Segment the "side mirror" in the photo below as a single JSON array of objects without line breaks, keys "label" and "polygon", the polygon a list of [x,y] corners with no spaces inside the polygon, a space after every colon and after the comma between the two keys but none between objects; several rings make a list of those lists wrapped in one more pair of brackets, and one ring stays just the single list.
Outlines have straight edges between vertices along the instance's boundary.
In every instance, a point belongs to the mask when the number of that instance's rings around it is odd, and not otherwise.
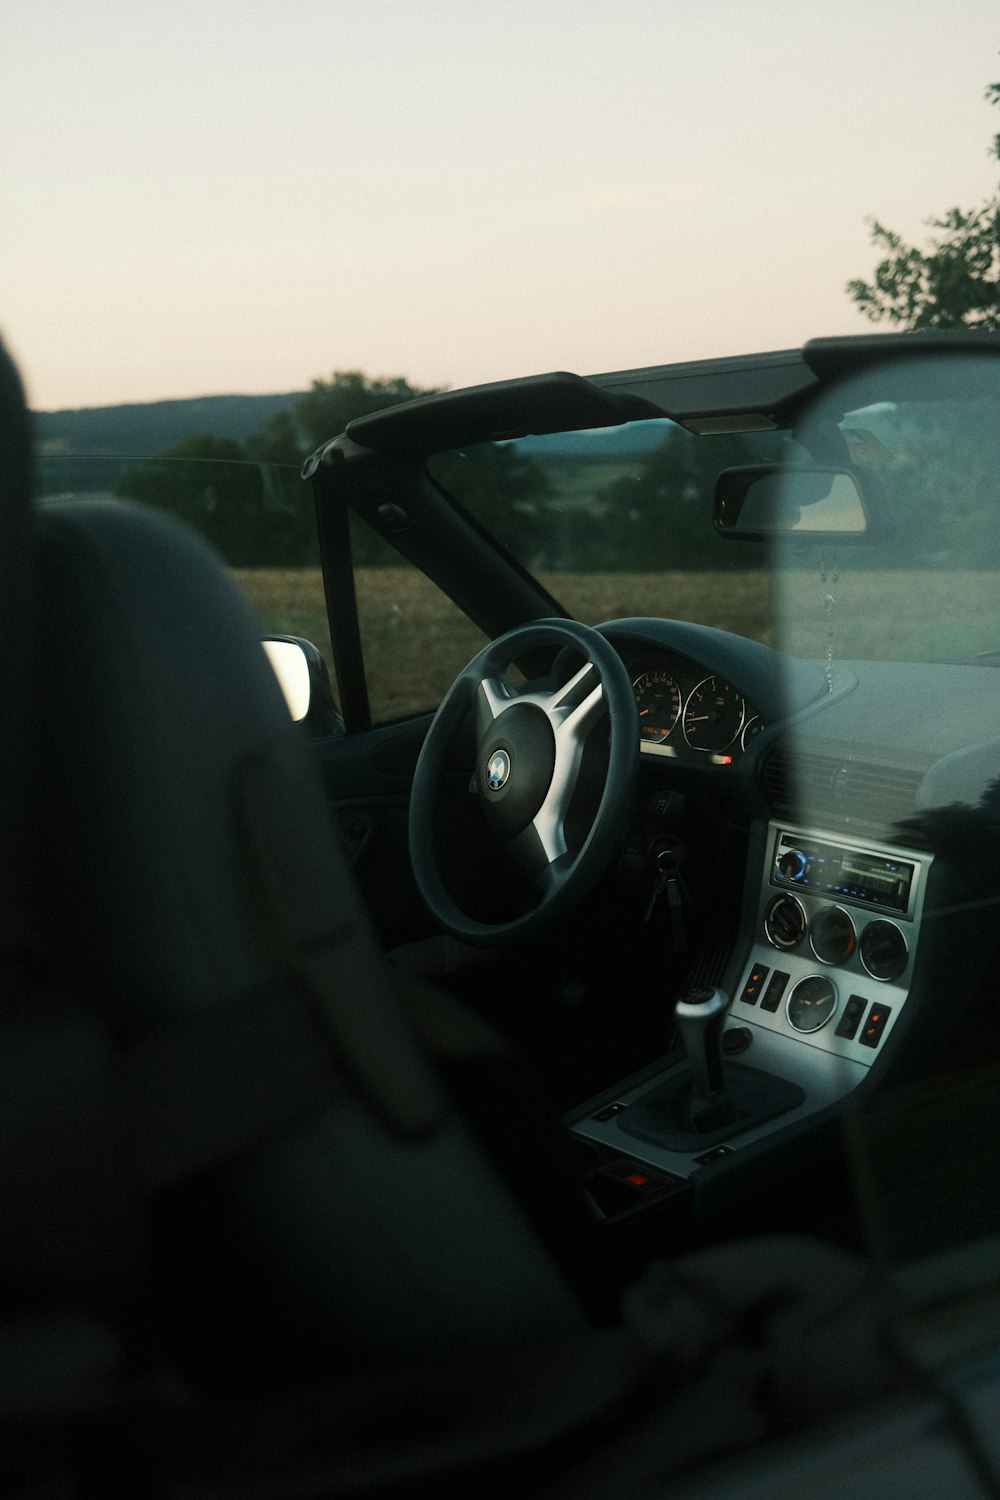
[{"label": "side mirror", "polygon": [[318,649],[308,640],[291,636],[270,636],[262,638],[262,645],[281,688],[293,720],[304,724],[311,735],[324,736],[344,734],[344,721],[334,699],[326,663]]},{"label": "side mirror", "polygon": [[872,494],[863,492],[860,474],[850,469],[800,466],[763,465],[726,469],[719,474],[715,485],[714,525],[719,535],[729,539],[762,540],[789,537],[810,542],[839,542],[872,539],[877,528],[872,523]]}]

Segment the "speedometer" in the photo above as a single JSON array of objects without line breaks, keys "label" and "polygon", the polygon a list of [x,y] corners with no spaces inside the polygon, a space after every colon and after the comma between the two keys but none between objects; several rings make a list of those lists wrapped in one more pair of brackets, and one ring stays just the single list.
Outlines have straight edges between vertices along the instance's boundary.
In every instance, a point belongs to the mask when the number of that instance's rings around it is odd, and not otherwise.
[{"label": "speedometer", "polygon": [[723,751],[735,740],[743,724],[745,709],[744,697],[722,677],[710,676],[697,685],[690,694],[684,711],[683,728],[688,745],[693,749],[709,752]]},{"label": "speedometer", "polygon": [[680,689],[676,678],[667,670],[650,670],[640,675],[633,684],[639,716],[641,743],[661,744],[669,737],[680,715],[681,699]]}]

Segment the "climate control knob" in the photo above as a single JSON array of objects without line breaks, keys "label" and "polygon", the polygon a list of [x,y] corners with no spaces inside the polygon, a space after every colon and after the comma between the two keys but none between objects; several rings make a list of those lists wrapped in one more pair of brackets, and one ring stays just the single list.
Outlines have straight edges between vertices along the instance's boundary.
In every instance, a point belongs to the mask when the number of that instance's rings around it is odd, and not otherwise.
[{"label": "climate control knob", "polygon": [[902,932],[895,924],[882,919],[869,922],[862,934],[860,945],[860,957],[865,968],[873,978],[883,981],[891,981],[897,979],[905,969],[908,958],[907,944]]},{"label": "climate control knob", "polygon": [[789,894],[782,894],[775,897],[767,908],[764,919],[764,931],[769,942],[778,950],[787,951],[798,946],[805,936],[808,924],[805,909],[797,898]]},{"label": "climate control knob", "polygon": [[832,965],[846,964],[853,954],[857,945],[857,939],[854,924],[847,912],[837,906],[827,906],[814,914],[810,931],[810,945],[815,956],[823,962]]}]

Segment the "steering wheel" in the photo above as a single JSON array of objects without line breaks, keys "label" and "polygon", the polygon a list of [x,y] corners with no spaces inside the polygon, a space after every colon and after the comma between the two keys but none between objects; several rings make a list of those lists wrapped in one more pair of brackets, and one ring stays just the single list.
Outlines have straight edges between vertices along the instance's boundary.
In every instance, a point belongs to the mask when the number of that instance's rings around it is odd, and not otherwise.
[{"label": "steering wheel", "polygon": [[[410,804],[409,836],[412,865],[419,891],[437,922],[455,937],[472,944],[497,946],[535,936],[588,893],[604,870],[626,827],[637,776],[639,734],[636,702],[626,668],[612,646],[597,631],[573,621],[555,618],[534,621],[498,637],[468,664],[445,695],[427,733],[415,771]],[[476,746],[475,787],[488,827],[534,884],[539,894],[538,904],[522,916],[494,923],[471,918],[457,905],[442,880],[434,847],[433,816],[446,753],[471,706],[474,712]],[[593,727],[606,716],[609,728],[608,767],[597,810],[581,847],[574,853],[567,844],[567,814],[579,781],[585,743]],[[565,647],[585,657],[585,664],[566,683],[550,689],[531,684],[519,690],[504,674],[514,660],[541,647]]]}]

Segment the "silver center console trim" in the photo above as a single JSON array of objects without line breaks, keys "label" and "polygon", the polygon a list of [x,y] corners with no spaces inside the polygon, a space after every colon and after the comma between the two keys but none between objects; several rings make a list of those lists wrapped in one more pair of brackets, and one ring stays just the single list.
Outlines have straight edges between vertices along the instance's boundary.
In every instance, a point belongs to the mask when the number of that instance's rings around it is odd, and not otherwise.
[{"label": "silver center console trim", "polygon": [[[775,1119],[732,1137],[723,1147],[733,1153],[840,1101],[861,1083],[887,1043],[907,1000],[917,951],[927,873],[932,857],[925,852],[863,839],[851,839],[819,829],[772,821],[769,825],[763,869],[756,872],[759,889],[752,944],[730,1009],[727,1029],[744,1028],[751,1033],[751,1045],[738,1060],[799,1085],[807,1096],[802,1104]],[[794,888],[794,897],[807,917],[802,936],[791,949],[773,946],[765,932],[765,914],[776,894],[789,892],[789,881],[775,877],[776,860],[790,838],[854,856],[902,861],[911,866],[905,911],[854,897],[842,890],[826,893]],[[688,1153],[666,1150],[626,1134],[605,1105],[604,1119],[588,1118],[574,1122],[573,1133],[686,1179],[698,1170],[703,1150]],[[869,922],[892,922],[904,935],[907,951],[905,966],[895,980],[874,979],[860,960],[861,938]],[[834,905],[849,911],[858,939],[850,955],[841,963],[826,963],[815,956],[809,942],[809,927],[818,912]],[[788,997],[803,978],[824,977],[836,988],[836,1003],[827,1019],[814,1031],[798,1031],[788,1019]],[[664,1068],[662,1074],[616,1096],[621,1112],[688,1066],[684,1062]],[[887,1008],[889,1013],[876,1047],[865,1046],[859,1039],[872,1006]],[[865,1001],[855,1034],[850,1038],[835,1035],[850,997]],[[788,975],[779,1004],[773,1012],[760,1008],[774,971]],[[742,998],[751,975],[763,965],[770,971],[750,1003]]]},{"label": "silver center console trim", "polygon": [[[772,821],[769,825],[764,868],[761,874],[753,943],[730,1014],[732,1020],[793,1040],[799,1047],[816,1048],[834,1057],[850,1059],[867,1070],[887,1043],[907,999],[916,955],[930,855],[925,852],[871,841],[850,839],[819,829]],[[838,889],[836,894],[791,887],[775,874],[779,851],[790,839],[859,856],[904,861],[912,870],[905,910],[891,910]],[[896,979],[875,979],[861,960],[861,942],[867,927],[874,922],[889,922],[901,931],[907,947],[906,964]],[[787,997],[801,981],[817,975],[833,981],[838,1000],[827,1022],[813,1032],[795,1030],[788,1018]],[[819,914],[834,906],[849,912],[858,936],[853,952],[841,962],[831,964],[816,958],[809,940],[809,927]],[[791,949],[774,947],[765,931],[765,913],[778,893],[791,893],[806,913],[807,927],[801,941]],[[874,1004],[889,1011],[878,1045],[873,1049],[860,1041],[865,1020]],[[851,996],[862,998],[866,1004],[853,1038],[835,1035]],[[776,1011],[762,1008],[768,985],[775,971],[789,975]],[[742,998],[749,977],[759,965],[770,970],[752,1005]]]}]

